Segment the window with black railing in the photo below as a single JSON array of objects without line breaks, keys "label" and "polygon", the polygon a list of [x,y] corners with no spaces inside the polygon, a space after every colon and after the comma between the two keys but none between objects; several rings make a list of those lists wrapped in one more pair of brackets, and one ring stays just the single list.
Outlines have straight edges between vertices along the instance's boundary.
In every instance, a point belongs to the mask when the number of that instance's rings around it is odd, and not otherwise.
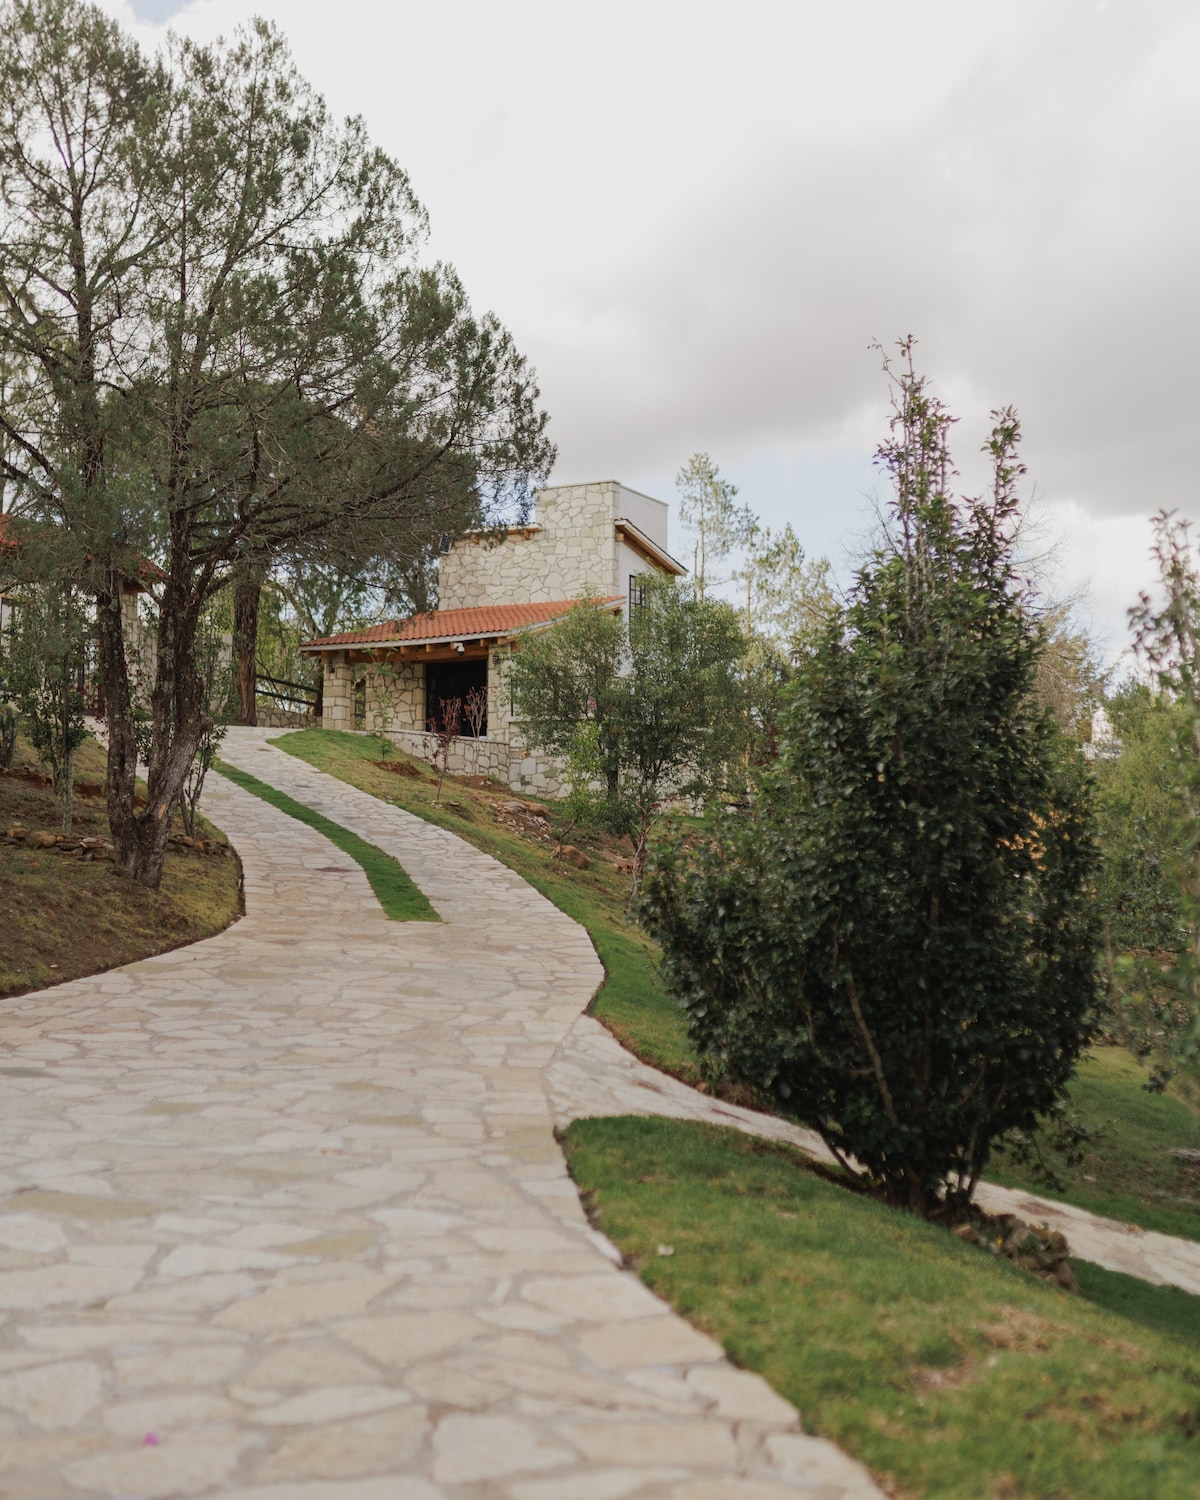
[{"label": "window with black railing", "polygon": [[645,607],[647,600],[647,588],[643,575],[631,574],[629,578],[629,609],[631,614],[635,609],[641,609]]}]

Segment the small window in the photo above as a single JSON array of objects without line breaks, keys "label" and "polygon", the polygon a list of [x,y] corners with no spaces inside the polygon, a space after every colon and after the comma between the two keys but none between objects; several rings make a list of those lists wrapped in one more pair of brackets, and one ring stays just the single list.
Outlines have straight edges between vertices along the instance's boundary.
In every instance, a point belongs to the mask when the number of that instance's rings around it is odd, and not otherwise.
[{"label": "small window", "polygon": [[366,726],[367,706],[366,702],[367,694],[367,681],[363,677],[354,683],[354,726],[356,730],[363,730]]},{"label": "small window", "polygon": [[629,609],[631,614],[635,609],[641,609],[645,607],[647,600],[647,590],[644,575],[636,574],[631,574],[629,578]]}]

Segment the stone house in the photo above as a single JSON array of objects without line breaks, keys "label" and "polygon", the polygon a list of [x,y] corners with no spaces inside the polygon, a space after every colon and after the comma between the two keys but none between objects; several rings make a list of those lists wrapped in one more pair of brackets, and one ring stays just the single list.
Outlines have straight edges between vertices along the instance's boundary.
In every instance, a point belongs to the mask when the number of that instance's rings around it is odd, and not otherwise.
[{"label": "stone house", "polygon": [[582,597],[596,598],[599,608],[625,613],[636,602],[646,574],[680,576],[687,570],[667,552],[667,505],[611,481],[542,489],[535,497],[534,520],[499,533],[471,534],[449,545],[439,563],[439,610],[428,614],[307,641],[300,650],[323,662],[322,726],[330,729],[383,731],[402,748],[422,756],[430,747],[429,724],[440,719],[444,702],[472,698],[479,715],[478,727],[464,722],[450,752],[451,771],[495,777],[514,789],[554,795],[560,786],[556,764],[528,748],[505,684],[505,663],[525,631],[549,628]]}]

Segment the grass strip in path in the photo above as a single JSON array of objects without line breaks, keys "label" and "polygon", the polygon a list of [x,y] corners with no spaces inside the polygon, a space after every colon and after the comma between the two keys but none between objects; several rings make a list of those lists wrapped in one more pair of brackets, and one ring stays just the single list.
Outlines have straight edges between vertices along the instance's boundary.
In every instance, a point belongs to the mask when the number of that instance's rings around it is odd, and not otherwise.
[{"label": "grass strip in path", "polygon": [[389,919],[399,921],[438,921],[437,913],[397,860],[387,853],[354,833],[250,774],[221,760],[216,760],[214,769],[238,786],[320,833],[358,864],[366,876],[377,899]]},{"label": "grass strip in path", "polygon": [[649,1064],[695,1085],[701,1078],[688,1040],[685,1016],[666,994],[657,973],[657,950],[643,931],[625,917],[630,879],[597,854],[586,872],[551,861],[551,847],[524,839],[494,819],[492,810],[514,799],[515,793],[501,786],[475,787],[447,777],[441,806],[433,806],[434,781],[420,763],[392,748],[393,761],[406,762],[418,774],[401,777],[379,768],[379,740],[344,732],[311,729],[287,733],[269,742],[308,764],[380,799],[451,831],[509,867],[588,932],[607,975],[589,1010],[625,1045]]},{"label": "grass strip in path", "polygon": [[726,1129],[671,1120],[621,1118],[577,1121],[564,1135],[569,1165],[594,1217],[652,1288],[797,1406],[807,1430],[828,1437],[869,1466],[893,1494],[932,1500],[1067,1500],[1194,1500],[1200,1488],[1200,1299],[1080,1265],[1083,1296],[1071,1296],[915,1217],[888,1209],[806,1171],[797,1154]]}]

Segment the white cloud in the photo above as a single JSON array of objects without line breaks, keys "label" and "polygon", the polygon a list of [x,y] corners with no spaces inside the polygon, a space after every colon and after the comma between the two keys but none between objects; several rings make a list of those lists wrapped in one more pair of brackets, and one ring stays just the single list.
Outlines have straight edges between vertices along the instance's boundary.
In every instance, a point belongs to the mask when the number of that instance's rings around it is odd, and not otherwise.
[{"label": "white cloud", "polygon": [[[406,165],[433,218],[435,252],[457,263],[477,303],[495,308],[537,365],[561,454],[558,478],[651,476],[661,493],[681,460],[703,447],[742,481],[744,498],[782,516],[794,481],[796,517],[810,517],[813,550],[836,545],[834,518],[855,525],[864,507],[856,480],[885,424],[885,390],[869,340],[916,332],[923,364],[962,413],[961,457],[981,440],[989,407],[1012,401],[1024,419],[1030,473],[1069,529],[1071,553],[1088,562],[1098,614],[1116,621],[1142,581],[1141,518],[1165,503],[1194,508],[1190,441],[1196,397],[1193,338],[1200,306],[1200,202],[1192,188],[1200,111],[1200,14],[1183,0],[982,4],[866,1],[840,6],[784,0],[729,4],[617,0],[600,9],[539,0],[450,0],[439,7],[319,0],[191,0],[173,24],[208,38],[261,10],[289,35],[300,66],[339,111],[362,111],[376,138]],[[811,490],[825,475],[827,503]]]}]

